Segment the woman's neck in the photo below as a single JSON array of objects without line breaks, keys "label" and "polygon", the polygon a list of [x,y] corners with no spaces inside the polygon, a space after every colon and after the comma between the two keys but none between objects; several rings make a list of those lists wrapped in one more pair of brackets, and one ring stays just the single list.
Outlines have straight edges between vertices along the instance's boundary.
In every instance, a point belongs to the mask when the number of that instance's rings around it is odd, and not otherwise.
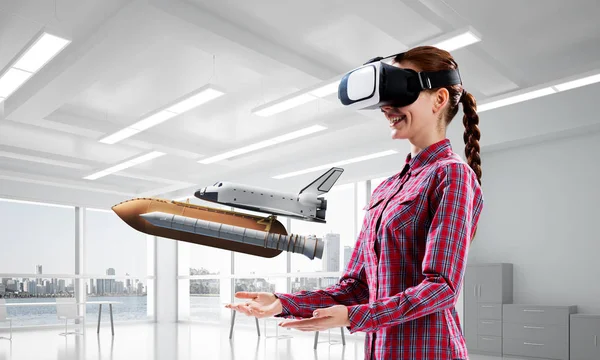
[{"label": "woman's neck", "polygon": [[424,136],[420,138],[409,139],[411,146],[411,158],[413,158],[424,149],[436,143],[445,139],[446,137],[444,133],[440,134],[434,133],[436,134],[428,134],[428,136]]}]

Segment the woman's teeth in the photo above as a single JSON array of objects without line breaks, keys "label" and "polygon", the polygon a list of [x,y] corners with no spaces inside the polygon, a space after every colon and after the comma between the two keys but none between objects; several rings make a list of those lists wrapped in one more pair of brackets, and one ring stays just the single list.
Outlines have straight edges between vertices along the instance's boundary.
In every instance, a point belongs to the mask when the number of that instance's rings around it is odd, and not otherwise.
[{"label": "woman's teeth", "polygon": [[394,125],[399,122],[406,119],[406,116],[404,115],[399,116],[390,118],[389,119],[390,123],[393,125]]}]

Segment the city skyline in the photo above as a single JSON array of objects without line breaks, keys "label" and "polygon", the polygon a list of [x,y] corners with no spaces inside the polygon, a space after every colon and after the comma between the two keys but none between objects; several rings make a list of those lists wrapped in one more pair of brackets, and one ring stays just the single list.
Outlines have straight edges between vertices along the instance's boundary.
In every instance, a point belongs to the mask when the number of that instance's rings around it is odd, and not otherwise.
[{"label": "city skyline", "polygon": [[[66,295],[73,296],[75,290],[74,288],[76,279],[60,279],[49,276],[54,274],[43,274],[43,265],[39,264],[35,266],[35,276],[11,278],[9,277],[0,277],[0,297],[14,297],[45,296],[49,295],[64,296]],[[146,282],[142,279],[134,277],[120,281],[113,278],[85,279],[86,294],[100,296],[109,294],[112,295],[128,295],[132,294],[141,295],[146,295]],[[116,272],[114,268],[109,268],[105,270],[107,276],[115,276]]]}]

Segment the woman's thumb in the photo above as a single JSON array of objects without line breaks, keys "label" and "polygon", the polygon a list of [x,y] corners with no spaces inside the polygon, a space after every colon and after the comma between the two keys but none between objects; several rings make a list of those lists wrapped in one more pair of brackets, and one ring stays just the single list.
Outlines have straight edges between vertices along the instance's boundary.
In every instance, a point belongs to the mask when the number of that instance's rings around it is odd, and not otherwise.
[{"label": "woman's thumb", "polygon": [[325,317],[330,316],[330,311],[328,308],[324,308],[322,309],[318,309],[313,312],[313,317],[317,318],[320,317]]},{"label": "woman's thumb", "polygon": [[236,298],[250,299],[254,299],[256,298],[258,294],[254,292],[237,292],[235,295]]}]

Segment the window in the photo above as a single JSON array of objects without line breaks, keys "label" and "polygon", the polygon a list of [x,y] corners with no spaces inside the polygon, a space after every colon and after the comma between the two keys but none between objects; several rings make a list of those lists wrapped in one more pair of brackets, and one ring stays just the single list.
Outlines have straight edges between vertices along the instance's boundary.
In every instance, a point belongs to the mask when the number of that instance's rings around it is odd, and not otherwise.
[{"label": "window", "polygon": [[75,212],[73,207],[0,199],[0,270],[0,297],[5,298],[8,303],[41,303],[40,306],[12,306],[7,308],[8,316],[13,319],[13,327],[25,326],[61,324],[56,315],[55,297],[74,297],[75,251]]},{"label": "window", "polygon": [[0,273],[27,274],[75,274],[75,269],[75,220],[73,207],[57,206],[1,199],[0,204],[0,258]]},{"label": "window", "polygon": [[354,246],[356,240],[355,217],[355,187],[354,183],[335,187],[328,193],[324,195],[327,201],[326,224],[321,223],[292,219],[291,224],[291,232],[300,235],[315,235],[323,239],[325,243],[325,247],[323,259],[316,259],[312,260],[300,254],[292,254],[291,269],[292,273],[301,272],[339,272],[343,271],[344,257],[343,250],[345,246]]},{"label": "window", "polygon": [[[287,272],[287,252],[283,250],[280,254],[272,258],[265,258],[248,254],[238,253],[234,253],[234,272],[236,275],[241,274],[247,275],[260,274],[282,274]],[[269,215],[236,208],[234,211],[238,212],[266,217]],[[287,229],[287,218],[282,216],[277,216],[277,220]]]},{"label": "window", "polygon": [[[117,301],[121,303],[113,307],[114,321],[127,320],[144,320],[148,318],[148,282],[154,280],[148,279],[147,266],[148,251],[147,246],[147,235],[132,228],[111,211],[86,209],[84,246],[85,250],[85,275],[92,277],[86,281],[86,292],[88,301]],[[86,311],[88,316],[92,317],[97,315],[98,309],[97,305],[88,305]],[[109,316],[109,312],[103,312],[103,316]]]},{"label": "window", "polygon": [[[185,242],[177,241],[178,267],[178,291],[179,311],[178,316],[179,320],[199,320],[205,322],[219,322],[223,314],[223,303],[231,301],[231,278],[222,278],[231,275],[231,262],[232,252],[217,248]],[[230,210],[230,207],[219,205],[196,199],[190,198],[190,203],[219,209]]]}]

